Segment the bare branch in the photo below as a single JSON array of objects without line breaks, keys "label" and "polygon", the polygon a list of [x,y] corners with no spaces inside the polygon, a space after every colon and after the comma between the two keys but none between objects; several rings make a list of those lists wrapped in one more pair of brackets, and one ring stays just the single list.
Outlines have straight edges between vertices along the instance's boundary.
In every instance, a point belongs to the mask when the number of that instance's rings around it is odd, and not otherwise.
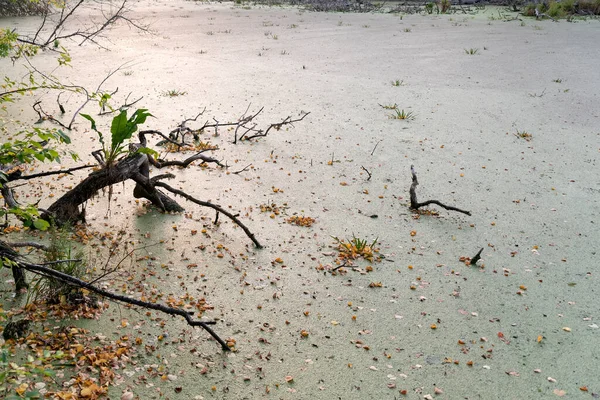
[{"label": "bare branch", "polygon": [[467,211],[451,206],[446,205],[437,200],[430,200],[423,202],[418,202],[416,194],[416,188],[419,184],[418,182],[416,173],[414,169],[414,165],[411,165],[412,183],[409,191],[410,195],[410,208],[417,210],[421,207],[426,206],[430,204],[435,204],[447,210],[456,211],[470,216],[472,212]]},{"label": "bare branch", "polygon": [[237,217],[221,207],[212,203],[200,200],[197,199],[180,190],[174,188],[165,183],[161,182],[157,182],[155,186],[163,187],[167,190],[188,200],[199,205],[211,208],[225,215],[229,218],[236,224],[242,228],[247,235],[253,242],[258,249],[263,247],[257,240],[254,235]]},{"label": "bare branch", "polygon": [[192,162],[197,160],[201,160],[207,163],[216,163],[218,166],[225,167],[219,160],[203,155],[202,153],[210,150],[203,150],[190,157],[182,161],[177,160],[163,161],[158,161],[151,157],[148,157],[151,164],[157,168],[161,168],[169,166],[179,166],[185,168]]},{"label": "bare branch", "polygon": [[70,174],[75,171],[83,169],[92,168],[96,166],[97,165],[84,165],[63,170],[49,171],[39,173],[30,175],[21,176],[13,180],[28,180],[45,176],[47,176],[59,174]]},{"label": "bare branch", "polygon": [[29,271],[45,276],[61,280],[63,282],[79,287],[84,288],[90,291],[112,300],[155,310],[171,315],[177,315],[183,317],[190,326],[194,327],[199,326],[206,330],[221,346],[224,351],[231,351],[227,345],[208,325],[216,323],[213,321],[200,321],[192,319],[193,314],[188,312],[159,304],[146,302],[125,296],[118,295],[103,289],[97,287],[89,283],[72,276],[42,265],[29,263],[22,261],[18,261],[19,266]]},{"label": "bare branch", "polygon": [[291,116],[286,117],[282,122],[276,123],[271,124],[264,132],[259,131],[255,134],[251,136],[242,135],[239,140],[250,140],[259,137],[263,137],[268,135],[269,131],[273,128],[277,130],[281,129],[284,125],[291,125],[296,122],[302,121],[306,116],[310,114],[310,112],[303,112],[301,117],[296,119],[292,119]]}]

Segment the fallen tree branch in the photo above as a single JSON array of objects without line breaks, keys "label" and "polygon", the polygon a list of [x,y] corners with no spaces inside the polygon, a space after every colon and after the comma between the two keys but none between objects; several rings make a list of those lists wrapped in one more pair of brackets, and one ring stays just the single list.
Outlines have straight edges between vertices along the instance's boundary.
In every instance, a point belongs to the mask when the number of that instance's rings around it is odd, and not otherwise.
[{"label": "fallen tree branch", "polygon": [[[10,244],[0,240],[0,258],[3,262],[12,267],[13,274],[18,273],[19,277],[25,278],[23,270],[27,270],[40,275],[56,279],[71,285],[86,289],[109,299],[158,311],[171,315],[175,315],[182,316],[190,326],[194,327],[199,326],[206,330],[222,347],[226,351],[231,351],[228,345],[208,326],[216,323],[213,321],[198,321],[192,319],[192,313],[159,304],[146,302],[128,297],[119,295],[97,287],[90,283],[43,265],[27,262],[24,257],[15,251]],[[37,247],[41,245],[30,243],[19,243],[18,247],[27,246]],[[26,282],[21,282],[26,285],[20,288],[17,281],[17,290],[27,287]],[[58,260],[52,263],[60,262],[73,261],[71,260]]]},{"label": "fallen tree branch", "polygon": [[422,202],[418,202],[416,192],[416,188],[418,184],[417,176],[413,165],[411,165],[412,183],[409,191],[410,195],[410,209],[417,210],[421,207],[426,206],[430,204],[435,204],[447,210],[456,211],[470,216],[472,212],[467,211],[451,206],[446,205],[437,200],[429,200]]},{"label": "fallen tree branch", "polygon": [[170,192],[180,196],[190,201],[199,205],[211,208],[218,212],[222,213],[232,220],[236,225],[240,226],[249,238],[250,238],[257,248],[261,248],[263,247],[258,241],[253,234],[237,217],[221,207],[212,203],[200,200],[197,199],[180,190],[174,188],[163,182],[158,182],[154,185],[165,189]]},{"label": "fallen tree branch", "polygon": [[112,300],[134,305],[162,312],[171,315],[177,315],[183,317],[189,325],[193,327],[200,326],[210,334],[221,346],[224,351],[231,351],[227,344],[207,325],[214,324],[214,321],[209,322],[193,320],[189,312],[155,303],[151,303],[120,295],[115,294],[106,290],[97,287],[89,283],[72,276],[38,264],[34,264],[22,261],[17,262],[20,267],[29,271],[48,277],[54,278],[66,283],[82,288],[84,288],[90,291]]}]

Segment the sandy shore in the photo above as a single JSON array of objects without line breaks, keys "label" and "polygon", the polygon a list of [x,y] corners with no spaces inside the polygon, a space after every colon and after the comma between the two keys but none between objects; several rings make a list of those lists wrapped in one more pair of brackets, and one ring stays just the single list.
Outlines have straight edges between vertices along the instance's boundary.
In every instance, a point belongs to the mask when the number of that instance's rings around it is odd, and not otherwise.
[{"label": "sandy shore", "polygon": [[[147,126],[165,132],[207,107],[202,119],[235,120],[247,109],[265,109],[259,121],[263,125],[308,111],[306,120],[253,143],[231,144],[232,133],[222,129],[218,137],[208,134],[203,138],[220,147],[215,156],[228,162],[234,172],[251,163],[253,168],[239,175],[197,167],[178,173],[172,185],[238,211],[266,248],[255,251],[243,233],[227,222],[217,228],[211,225],[212,213],[186,203],[192,217],[147,213],[130,198],[131,184],[116,188],[116,199],[106,220],[106,198],[100,197],[87,209],[93,229],[128,229],[135,241],[164,239],[167,244],[150,250],[158,259],[151,267],[166,264],[159,286],[177,295],[182,287],[205,296],[215,309],[206,315],[222,320],[215,329],[224,337],[236,337],[238,353],[225,354],[201,331],[191,333],[182,321],[169,321],[167,328],[115,306],[110,311],[131,318],[130,328],[111,327],[109,333],[142,335],[149,343],[166,330],[174,343],[161,345],[160,353],[179,380],[142,385],[136,381],[144,368],[132,373],[113,393],[129,387],[142,398],[158,398],[158,389],[169,398],[267,398],[324,399],[397,398],[405,388],[414,400],[443,388],[438,398],[523,399],[553,398],[564,390],[570,398],[589,398],[591,392],[600,392],[599,311],[597,260],[600,187],[598,160],[600,149],[599,21],[559,22],[527,20],[506,22],[497,19],[497,9],[487,9],[476,15],[363,15],[310,13],[291,8],[235,7],[231,5],[159,0],[138,3],[132,15],[151,23],[152,35],[119,26],[109,34],[108,50],[72,46],[73,68],[57,72],[82,85],[94,88],[111,69],[130,62],[106,84],[120,89],[114,100],[118,105],[129,92],[156,116]],[[372,264],[373,272],[352,271],[335,277],[316,268],[335,262],[332,236],[349,239],[354,235],[371,241],[378,237],[382,263],[357,262],[361,270]],[[407,207],[411,163],[419,173],[419,200],[435,199],[472,211],[472,217],[438,208],[440,216],[415,219]],[[87,123],[80,121],[72,135],[85,162],[91,160],[86,151],[97,145]],[[295,213],[317,219],[311,228],[294,227],[284,220]],[[473,255],[483,246],[483,268],[465,266],[458,258]],[[389,118],[393,111],[380,107],[394,104],[415,116],[407,121]],[[272,218],[259,207],[274,202],[283,207],[281,215]],[[192,236],[186,232],[205,227],[208,234]],[[155,356],[140,359],[140,364],[159,363]],[[170,89],[186,93],[179,97],[164,96]],[[31,26],[31,19],[20,19],[17,28]],[[533,135],[529,141],[515,135],[520,131]],[[371,282],[382,282],[382,288],[369,288]],[[174,395],[173,387],[183,387],[183,394]]]}]

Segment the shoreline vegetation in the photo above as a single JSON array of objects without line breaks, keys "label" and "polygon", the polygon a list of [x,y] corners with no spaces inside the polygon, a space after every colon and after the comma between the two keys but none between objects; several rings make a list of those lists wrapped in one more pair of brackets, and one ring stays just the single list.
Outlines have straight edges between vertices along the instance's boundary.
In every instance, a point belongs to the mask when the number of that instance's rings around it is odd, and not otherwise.
[{"label": "shoreline vegetation", "polygon": [[[510,11],[518,12],[527,17],[541,18],[545,16],[558,19],[570,19],[576,16],[600,16],[600,0],[527,1],[512,0],[502,1],[482,1],[472,0],[460,1],[442,0],[426,2],[414,1],[373,2],[366,0],[292,0],[288,1],[272,0],[233,0],[233,4],[249,6],[256,5],[277,6],[288,5],[302,7],[310,11],[323,12],[350,12],[354,13],[381,12],[414,14],[415,13],[433,14],[466,13],[470,11],[470,7],[483,8],[487,6],[506,6]],[[41,15],[53,2],[49,0],[0,0],[0,17],[35,15]],[[201,0],[189,0],[196,2],[210,2]]]}]

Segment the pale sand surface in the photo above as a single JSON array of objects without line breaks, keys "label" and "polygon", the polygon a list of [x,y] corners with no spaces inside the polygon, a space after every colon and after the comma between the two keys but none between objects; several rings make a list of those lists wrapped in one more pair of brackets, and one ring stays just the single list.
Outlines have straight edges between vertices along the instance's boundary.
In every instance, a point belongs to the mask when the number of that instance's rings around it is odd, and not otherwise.
[{"label": "pale sand surface", "polygon": [[[139,2],[133,15],[151,22],[155,34],[142,35],[123,26],[110,32],[106,50],[72,46],[73,68],[59,72],[78,84],[94,88],[108,71],[129,60],[131,74],[117,73],[105,86],[118,89],[116,105],[129,93],[156,116],[147,126],[165,132],[207,107],[201,123],[214,116],[222,122],[238,118],[251,103],[251,111],[266,107],[260,121],[263,125],[306,110],[312,113],[292,130],[275,132],[255,143],[231,144],[232,132],[203,137],[221,148],[214,156],[228,162],[234,172],[251,163],[255,168],[237,176],[218,169],[176,171],[174,186],[236,210],[266,248],[257,252],[242,231],[225,222],[218,229],[210,224],[213,213],[181,201],[199,222],[180,215],[147,214],[130,199],[131,183],[117,187],[110,220],[105,220],[107,199],[101,196],[87,208],[92,229],[128,229],[137,243],[149,231],[152,241],[165,239],[168,246],[149,249],[170,271],[160,282],[161,290],[179,295],[181,280],[192,293],[203,293],[215,309],[206,316],[222,318],[215,331],[237,340],[238,353],[223,354],[203,331],[191,332],[181,320],[170,320],[163,330],[140,314],[111,306],[116,318],[130,318],[128,329],[110,325],[109,333],[141,335],[148,343],[165,331],[183,343],[161,345],[159,353],[168,360],[170,373],[181,375],[176,382],[152,381],[154,388],[134,383],[141,370],[112,391],[114,398],[127,386],[142,398],[158,397],[157,387],[169,398],[262,398],[327,399],[398,398],[402,388],[415,400],[442,387],[446,399],[532,399],[557,397],[553,390],[565,390],[568,398],[589,398],[600,391],[600,344],[597,254],[599,247],[600,58],[598,21],[566,22],[489,20],[491,9],[477,16],[367,15],[309,13],[290,8],[262,8],[163,0]],[[314,268],[334,261],[331,236],[350,239],[352,235],[371,240],[378,238],[385,258],[369,275],[350,270],[346,275],[332,276]],[[472,211],[472,217],[439,209],[440,217],[413,218],[407,207],[411,163],[418,169],[420,201],[432,198]],[[285,214],[271,219],[259,206],[268,202],[287,203],[286,216],[297,213],[318,219],[310,229],[285,224]],[[98,146],[86,123],[80,121],[72,135],[85,162],[91,159],[86,152]],[[392,120],[380,105],[394,104],[417,115],[413,121]],[[462,265],[458,257],[473,255],[483,246],[483,269]],[[188,235],[190,229],[201,229],[205,224],[211,238]],[[139,366],[160,362],[155,356],[141,357]],[[188,92],[172,99],[163,95],[168,89]],[[533,134],[529,142],[514,136],[517,130]],[[32,19],[23,19],[15,26],[26,28]],[[369,282],[381,282],[384,288],[368,288]],[[369,346],[369,351],[355,346],[356,339]],[[89,329],[107,330],[105,321]],[[301,339],[300,330],[310,330],[309,338]],[[210,367],[203,376],[196,364]],[[285,267],[271,261],[282,257]],[[464,51],[477,47],[476,56]],[[372,172],[370,181],[361,166]]]}]

